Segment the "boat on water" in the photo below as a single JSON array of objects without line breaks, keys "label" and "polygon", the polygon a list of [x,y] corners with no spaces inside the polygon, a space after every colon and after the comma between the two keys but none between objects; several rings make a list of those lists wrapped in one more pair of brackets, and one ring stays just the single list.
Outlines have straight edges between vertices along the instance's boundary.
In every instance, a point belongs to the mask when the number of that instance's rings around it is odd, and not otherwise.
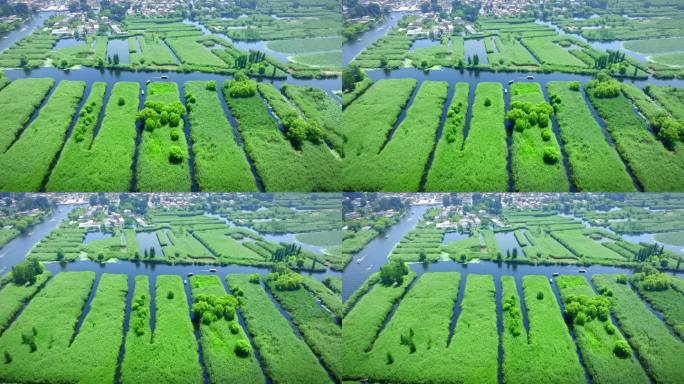
[{"label": "boat on water", "polygon": [[214,273],[217,271],[216,269],[212,268],[213,269],[209,269],[209,272]]},{"label": "boat on water", "polygon": [[183,281],[185,285],[187,285],[187,281],[185,278]]},{"label": "boat on water", "polygon": [[535,79],[534,78],[534,76],[530,75],[529,74],[526,78],[526,79],[531,80]]},{"label": "boat on water", "polygon": [[186,274],[188,275],[186,276],[190,277],[194,275],[194,273],[190,272]]},{"label": "boat on water", "polygon": [[159,78],[164,79],[168,79],[168,76],[167,75],[163,75]]},{"label": "boat on water", "polygon": [[516,81],[514,80],[509,80],[508,83],[509,85],[514,83]]},{"label": "boat on water", "polygon": [[552,276],[557,277],[555,276],[559,276],[559,273],[557,272],[553,272]]},{"label": "boat on water", "polygon": [[577,272],[582,273],[586,273],[586,270],[584,269],[579,269],[579,271]]},{"label": "boat on water", "polygon": [[148,79],[147,81],[146,79],[146,85],[149,85],[151,82],[152,81]]}]

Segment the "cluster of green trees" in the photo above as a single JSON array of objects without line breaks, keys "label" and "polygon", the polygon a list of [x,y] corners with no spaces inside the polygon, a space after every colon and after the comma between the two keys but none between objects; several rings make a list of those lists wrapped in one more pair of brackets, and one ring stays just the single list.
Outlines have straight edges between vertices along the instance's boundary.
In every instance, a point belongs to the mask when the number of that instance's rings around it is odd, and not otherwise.
[{"label": "cluster of green trees", "polygon": [[664,246],[659,246],[656,244],[652,244],[647,246],[642,247],[635,255],[634,260],[638,262],[642,262],[647,261],[654,257],[658,257],[664,254]]},{"label": "cluster of green trees", "polygon": [[598,57],[595,62],[595,68],[601,69],[610,68],[611,65],[623,62],[625,59],[625,53],[618,51],[607,50],[607,54],[604,54]]},{"label": "cluster of green trees", "polygon": [[590,298],[583,295],[569,295],[565,300],[565,316],[568,322],[578,325],[582,325],[594,319],[598,319],[603,322],[607,321],[609,316],[611,303],[609,298],[604,295],[597,295]]},{"label": "cluster of green trees", "polygon": [[359,66],[354,64],[350,64],[350,65],[343,69],[342,76],[342,88],[343,92],[350,92],[354,90],[356,83],[362,81],[365,77],[364,73]]},{"label": "cluster of green trees", "polygon": [[172,127],[176,127],[179,125],[182,118],[187,112],[185,106],[179,102],[174,102],[169,104],[165,104],[160,102],[156,102],[146,101],[144,107],[138,114],[138,119],[142,121],[146,130],[151,131],[167,124]]},{"label": "cluster of green trees", "polygon": [[272,256],[272,261],[277,262],[281,262],[286,260],[292,256],[296,256],[300,255],[301,251],[301,247],[294,243],[290,243],[279,247],[276,249]]},{"label": "cluster of green trees", "polygon": [[80,118],[79,120],[79,124],[77,124],[73,133],[74,137],[77,142],[82,142],[85,138],[86,132],[91,131],[91,127],[96,123],[98,118],[97,114],[93,113],[97,103],[94,101],[89,104],[85,106],[81,110],[79,114]]},{"label": "cluster of green trees", "polygon": [[312,143],[317,144],[321,142],[323,134],[323,131],[315,119],[306,120],[296,113],[289,113],[282,121],[283,125],[286,129],[286,136],[296,148],[300,149],[305,140]]},{"label": "cluster of green trees", "polygon": [[390,286],[395,284],[400,285],[403,283],[404,277],[409,273],[409,269],[407,265],[400,261],[396,260],[392,260],[380,268],[380,280],[383,285]]},{"label": "cluster of green trees", "polygon": [[134,299],[131,305],[131,312],[132,316],[130,321],[130,325],[136,334],[136,335],[140,336],[144,335],[148,327],[147,323],[147,319],[149,315],[149,309],[147,308],[146,297],[145,295],[141,295]]},{"label": "cluster of green trees", "polygon": [[239,305],[238,299],[232,295],[218,296],[203,294],[193,296],[193,302],[192,309],[195,316],[195,321],[199,321],[203,324],[208,325],[222,318],[228,321],[232,321],[235,319],[236,309]]},{"label": "cluster of green trees", "polygon": [[609,74],[604,71],[602,71],[597,74],[597,79],[589,81],[586,86],[588,90],[592,92],[595,97],[600,98],[613,98],[619,96],[621,93],[621,83],[618,81],[613,79]]},{"label": "cluster of green trees", "polygon": [[294,291],[300,289],[304,278],[299,274],[292,271],[283,263],[279,263],[275,268],[274,272],[268,274],[266,278],[277,290],[284,291]]},{"label": "cluster of green trees", "polygon": [[35,259],[29,259],[12,267],[12,280],[15,284],[19,285],[30,284],[34,284],[37,276],[43,272],[41,264]]},{"label": "cluster of green trees", "polygon": [[[552,137],[552,133],[549,127],[550,123],[550,117],[554,112],[554,107],[547,103],[543,102],[536,105],[529,103],[516,101],[511,104],[510,109],[506,116],[506,120],[511,124],[516,131],[521,132],[536,126],[541,128],[540,134],[544,142],[550,141]],[[560,159],[560,154],[557,148],[551,145],[544,148],[543,155],[543,160],[548,164],[556,164]],[[556,98],[551,101],[556,104],[560,103],[560,99]]]},{"label": "cluster of green trees", "polygon": [[444,133],[446,138],[449,143],[452,143],[459,139],[459,136],[463,134],[460,129],[463,125],[463,116],[461,113],[464,107],[463,102],[459,101],[458,103],[450,105],[449,109],[447,113],[447,118],[453,122],[448,125],[446,132]]},{"label": "cluster of green trees", "polygon": [[517,303],[517,298],[515,295],[511,295],[511,296],[503,301],[502,308],[504,312],[508,312],[510,316],[511,320],[509,324],[509,330],[513,336],[519,336],[521,333],[521,312],[519,307]]},{"label": "cluster of green trees", "polygon": [[641,283],[644,289],[650,291],[663,291],[669,289],[671,282],[670,278],[667,274],[660,272],[656,269],[649,265],[645,265],[647,266],[642,267],[640,272],[636,273],[631,277],[633,281]]},{"label": "cluster of green trees", "polygon": [[257,89],[256,83],[248,78],[244,73],[238,72],[234,78],[234,80],[227,81],[228,92],[229,96],[235,98],[247,98],[256,95]]}]

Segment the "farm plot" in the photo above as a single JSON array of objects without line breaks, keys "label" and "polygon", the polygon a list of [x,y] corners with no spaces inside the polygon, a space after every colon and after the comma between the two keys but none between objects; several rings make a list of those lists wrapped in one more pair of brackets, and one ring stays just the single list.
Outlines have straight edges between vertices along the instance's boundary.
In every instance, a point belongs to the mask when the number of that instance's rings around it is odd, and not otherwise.
[{"label": "farm plot", "polygon": [[587,92],[592,103],[606,124],[608,130],[615,141],[617,150],[629,165],[646,191],[668,191],[679,190],[684,183],[684,170],[676,155],[666,149],[660,141],[649,131],[645,125],[634,112],[628,99],[622,94],[609,98],[601,98],[596,96],[594,88],[599,85],[591,82],[587,87]]},{"label": "farm plot", "polygon": [[36,68],[43,65],[49,54],[59,39],[58,37],[46,32],[38,31],[20,40],[0,54],[0,68]]},{"label": "farm plot", "polygon": [[615,252],[592,238],[596,230],[590,229],[584,229],[580,230],[572,230],[554,231],[550,233],[556,240],[562,244],[578,257],[582,260],[587,261],[591,260],[603,262],[624,262],[628,261],[624,256]]},{"label": "farm plot", "polygon": [[537,192],[546,191],[569,191],[569,184],[566,176],[559,144],[552,130],[550,119],[554,109],[546,102],[539,83],[514,83],[511,87],[511,106],[507,116],[508,122],[513,126],[511,151],[512,155],[512,174],[516,191],[533,191]]},{"label": "farm plot", "polygon": [[189,113],[190,133],[193,144],[192,148],[195,160],[196,178],[201,191],[255,191],[257,187],[244,152],[233,133],[216,94],[216,82],[208,82],[194,81],[185,83],[185,90]]},{"label": "farm plot", "polygon": [[199,43],[195,37],[183,37],[181,38],[166,38],[165,40],[174,53],[181,61],[184,64],[200,66],[219,67],[227,68],[227,64],[222,60],[211,52],[204,44]]},{"label": "farm plot", "polygon": [[398,68],[402,66],[414,41],[413,37],[408,37],[404,31],[400,31],[393,29],[384,37],[379,39],[357,56],[352,63],[363,68]]},{"label": "farm plot", "polygon": [[83,95],[86,86],[84,82],[74,81],[62,81],[58,86],[47,103],[41,110],[38,116],[21,134],[18,139],[4,154],[0,155],[0,190],[7,191],[39,191],[50,170],[51,164],[62,148],[67,131]]},{"label": "farm plot", "polygon": [[29,78],[25,79],[18,79],[12,82],[0,91],[0,107],[3,112],[3,128],[0,132],[0,152],[6,151],[14,141],[21,130],[28,121],[35,110],[41,103],[55,83],[54,79],[48,78]]},{"label": "farm plot", "polygon": [[334,317],[316,302],[315,297],[302,287],[295,290],[280,290],[276,281],[267,279],[267,286],[273,296],[292,317],[292,322],[297,326],[306,342],[321,359],[335,377],[339,378],[342,372],[341,357],[341,328]]},{"label": "farm plot", "polygon": [[318,88],[304,86],[286,85],[281,86],[281,91],[303,114],[307,119],[311,119],[317,122],[323,130],[323,136],[326,142],[342,155],[344,155],[344,144],[346,140],[342,132],[341,115],[341,110],[340,105],[336,102],[323,90]]},{"label": "farm plot", "polygon": [[113,383],[122,335],[127,284],[126,276],[105,274],[100,278],[95,296],[80,328],[76,327],[95,279],[95,272],[64,272],[59,274],[40,292],[34,297],[20,316],[0,338],[0,350],[9,351],[12,359],[10,363],[6,363],[0,375],[0,380],[14,382],[28,381],[39,382],[106,382]]},{"label": "farm plot", "polygon": [[342,351],[344,372],[343,376],[347,380],[366,377],[367,373],[364,368],[366,364],[366,353],[371,350],[379,334],[382,330],[383,324],[392,309],[393,305],[405,294],[408,287],[416,276],[412,271],[409,275],[405,276],[401,284],[388,286],[381,283],[375,275],[370,277],[358,291],[361,298],[356,302],[357,293],[356,292],[346,301],[349,303],[357,302],[350,310],[344,308],[348,311],[343,321]]},{"label": "farm plot", "polygon": [[350,162],[353,157],[362,157],[369,153],[379,153],[386,138],[407,103],[417,83],[415,79],[392,79],[390,80],[381,80],[374,83],[368,90],[345,109],[342,114],[342,130],[348,140],[345,146],[345,160]]},{"label": "farm plot", "polygon": [[683,293],[678,291],[671,286],[669,281],[676,278],[665,275],[659,276],[668,283],[663,289],[657,290],[647,286],[644,280],[638,279],[633,279],[632,283],[641,297],[649,303],[656,310],[662,313],[664,321],[669,324],[677,335],[684,341],[684,308]]},{"label": "farm plot", "polygon": [[241,264],[258,264],[266,261],[262,256],[249,249],[242,245],[242,243],[235,239],[231,233],[224,229],[215,229],[217,230],[197,231],[194,232],[194,236],[203,244],[219,259],[226,262]]},{"label": "farm plot", "polygon": [[[256,93],[256,85],[250,80],[230,81],[224,83],[223,92],[236,120],[247,150],[268,191],[315,191],[338,190],[336,185],[339,181],[329,176],[336,173],[340,165],[326,145],[322,143],[304,142],[300,151],[296,150],[279,129],[276,122],[266,109],[263,101]],[[273,97],[269,102],[272,108],[284,107],[282,112],[291,111],[291,107],[271,85],[264,85],[261,89]],[[244,94],[239,94],[242,87],[251,90]]]},{"label": "farm plot", "polygon": [[430,47],[418,48],[409,53],[408,57],[416,68],[428,69],[436,66],[449,67],[463,66],[464,60],[464,43],[462,37],[455,36],[450,38],[446,37],[442,38],[439,44]]},{"label": "farm plot", "polygon": [[283,53],[292,54],[301,54],[314,52],[331,51],[338,51],[342,50],[342,38],[338,37],[329,37],[325,38],[295,39],[268,41],[267,46],[269,49]]},{"label": "farm plot", "polygon": [[514,66],[524,67],[527,66],[536,66],[537,62],[531,55],[527,49],[521,45],[520,41],[510,34],[503,34],[493,38],[497,51],[497,52],[488,53],[488,62],[495,65]]},{"label": "farm plot", "polygon": [[232,291],[240,290],[243,294],[240,298],[241,310],[248,329],[254,338],[254,342],[260,353],[267,374],[274,383],[298,382],[315,383],[330,383],[331,381],[323,368],[319,364],[314,354],[303,340],[297,337],[288,321],[280,313],[269,296],[259,282],[251,282],[249,275],[228,275],[227,280]]},{"label": "farm plot", "polygon": [[[198,319],[200,323],[199,328],[205,363],[211,382],[219,383],[224,382],[249,384],[254,383],[264,383],[264,377],[255,355],[251,350],[245,355],[239,355],[237,346],[249,342],[245,331],[240,324],[235,313],[230,321],[224,317],[212,321],[210,315],[206,319]],[[217,276],[196,275],[189,278],[194,304],[202,297],[211,297],[224,298],[228,296],[222,283]]]},{"label": "farm plot", "polygon": [[20,285],[13,282],[6,284],[0,291],[0,334],[8,327],[13,316],[21,309],[23,304],[29,301],[45,284],[51,275],[48,271],[44,271],[36,277],[36,281],[31,284]]},{"label": "farm plot", "polygon": [[58,254],[62,253],[64,260],[71,261],[79,257],[82,246],[87,230],[67,223],[63,223],[46,236],[38,243],[34,245],[29,254],[29,257],[34,257],[40,261],[54,261],[59,259]]},{"label": "farm plot", "polygon": [[434,145],[434,138],[439,127],[441,114],[448,90],[448,84],[444,82],[435,82],[427,81],[422,83],[412,104],[409,108],[404,119],[391,137],[386,137],[389,141],[377,153],[368,147],[363,155],[345,158],[348,160],[342,171],[346,190],[418,191],[422,176],[431,151]]},{"label": "farm plot", "polygon": [[98,123],[99,116],[102,109],[106,90],[106,83],[94,83],[82,109],[73,130],[62,151],[56,164],[49,177],[47,190],[68,190],[76,185],[64,185],[69,183],[65,180],[73,180],[73,178],[82,176],[83,169],[89,161],[90,150],[94,137],[94,132]]},{"label": "farm plot", "polygon": [[425,188],[426,191],[450,191],[457,190],[457,173],[454,165],[458,163],[463,141],[466,114],[468,107],[468,101],[470,86],[468,83],[457,83],[455,86],[454,95],[448,110],[443,129],[436,148],[434,158],[431,167],[428,172]]},{"label": "farm plot", "polygon": [[309,276],[303,276],[302,285],[329,310],[339,318],[343,317],[343,306],[340,293],[341,293],[341,286],[337,287],[334,282],[337,281],[341,284],[341,280],[335,280],[333,279],[322,282]]},{"label": "farm plot", "polygon": [[182,259],[197,261],[215,261],[214,255],[199,241],[191,234],[187,228],[173,226],[170,230],[162,232],[168,238],[168,244],[162,247],[164,257],[169,260],[184,260]]},{"label": "farm plot", "polygon": [[538,37],[534,38],[528,37],[522,39],[521,41],[524,46],[529,49],[532,54],[543,64],[558,66],[586,68],[588,65],[561,47],[555,40],[557,37],[553,36],[551,37]]},{"label": "farm plot", "polygon": [[458,191],[508,191],[506,130],[504,126],[504,110],[503,89],[501,83],[483,82],[478,84],[475,93],[475,97],[472,107],[472,116],[467,137],[454,130],[455,139],[453,142],[458,149],[460,143],[461,149],[451,165],[453,169],[450,174],[453,178],[453,182],[448,184]]},{"label": "farm plot", "polygon": [[664,53],[681,50],[684,45],[684,37],[680,37],[676,38],[653,39],[625,41],[624,48],[641,53]]},{"label": "farm plot", "polygon": [[565,149],[567,154],[571,178],[579,191],[632,191],[636,190],[616,150],[607,141],[600,127],[594,118],[581,94],[581,88],[571,89],[574,83],[566,82],[549,82],[547,86],[550,94],[559,96],[561,102],[555,105],[556,116],[561,138],[565,144]]},{"label": "farm plot", "polygon": [[144,120],[144,126],[139,151],[139,158],[137,166],[138,191],[190,191],[191,183],[186,140],[182,118],[186,111],[185,106],[180,103],[179,92],[177,83],[153,83],[148,86],[148,91],[144,109],[140,113],[140,118]]},{"label": "farm plot", "polygon": [[537,228],[538,229],[529,229],[525,231],[524,236],[528,241],[529,245],[523,247],[523,251],[528,258],[547,259],[552,259],[558,261],[574,262],[578,259],[574,254],[545,231]]},{"label": "farm plot", "polygon": [[152,64],[158,66],[172,66],[177,64],[177,62],[170,50],[159,36],[155,34],[145,34],[144,36],[138,39],[141,51],[139,55],[132,55],[141,64]]},{"label": "farm plot", "polygon": [[[124,358],[121,367],[121,383],[127,383],[157,381],[172,381],[178,383],[202,383],[202,375],[192,323],[189,316],[189,306],[180,276],[162,275],[156,277],[154,297],[152,301],[150,295],[149,278],[145,275],[137,275],[135,279],[135,284],[129,329],[126,338]],[[150,305],[155,305],[155,328],[151,330]],[[149,356],[154,356],[154,364],[149,364]]]},{"label": "farm plot", "polygon": [[667,86],[656,86],[650,85],[645,88],[650,96],[651,96],[667,110],[672,116],[681,121],[684,121],[684,89]]},{"label": "farm plot", "polygon": [[59,170],[54,172],[50,177],[47,187],[47,191],[126,191],[130,189],[132,174],[132,166],[135,150],[135,142],[137,131],[135,122],[138,110],[140,87],[139,83],[127,82],[118,82],[113,87],[98,131],[96,127],[84,131],[80,151],[75,150],[61,155],[59,163]]},{"label": "farm plot", "polygon": [[393,249],[389,257],[394,260],[400,260],[405,262],[418,261],[438,261],[441,257],[441,244],[444,233],[444,229],[437,229],[433,226],[420,223],[412,230],[404,236],[401,240]]},{"label": "farm plot", "polygon": [[[578,345],[582,353],[587,369],[595,382],[602,383],[622,382],[627,383],[648,383],[649,379],[637,360],[633,356],[630,348],[627,355],[618,356],[615,352],[615,346],[626,342],[621,333],[616,330],[608,315],[608,307],[602,305],[601,313],[588,318],[585,311],[597,303],[609,302],[608,298],[596,295],[591,287],[583,277],[566,275],[555,278],[566,310],[566,317],[571,316]],[[577,313],[568,310],[576,307],[581,308]]]},{"label": "farm plot", "polygon": [[644,368],[655,381],[661,383],[677,383],[684,373],[684,367],[679,361],[684,352],[684,343],[671,334],[661,320],[656,317],[639,298],[635,292],[626,284],[618,283],[616,275],[593,275],[593,282],[600,289],[608,289],[614,294],[610,297],[612,302],[611,312],[615,315],[620,327],[632,347],[638,352]]},{"label": "farm plot", "polygon": [[[502,276],[503,336],[503,374],[505,382],[560,382],[573,383],[584,382],[584,371],[575,352],[575,345],[564,322],[560,309],[553,292],[545,276],[531,276],[523,276],[524,309],[522,306],[515,280],[512,276]],[[529,331],[525,329],[521,316],[523,310],[527,311]]]}]

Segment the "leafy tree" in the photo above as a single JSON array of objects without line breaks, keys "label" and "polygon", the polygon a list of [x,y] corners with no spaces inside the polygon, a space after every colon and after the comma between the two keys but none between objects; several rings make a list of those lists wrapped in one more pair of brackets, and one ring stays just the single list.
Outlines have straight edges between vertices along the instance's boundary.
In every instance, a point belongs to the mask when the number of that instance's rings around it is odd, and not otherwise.
[{"label": "leafy tree", "polygon": [[250,343],[246,340],[245,339],[241,339],[236,342],[235,348],[235,352],[237,356],[241,357],[245,357],[250,356],[251,352],[251,347]]},{"label": "leafy tree", "polygon": [[393,260],[381,267],[380,272],[380,279],[383,285],[402,284],[404,276],[408,274],[409,270],[405,263],[397,260]]},{"label": "leafy tree", "polygon": [[620,358],[627,358],[631,356],[631,350],[629,346],[626,341],[622,340],[619,340],[615,342],[614,346],[613,351],[616,356]]},{"label": "leafy tree", "polygon": [[180,146],[174,145],[169,148],[169,161],[172,163],[177,164],[182,163],[185,159],[185,153]]}]

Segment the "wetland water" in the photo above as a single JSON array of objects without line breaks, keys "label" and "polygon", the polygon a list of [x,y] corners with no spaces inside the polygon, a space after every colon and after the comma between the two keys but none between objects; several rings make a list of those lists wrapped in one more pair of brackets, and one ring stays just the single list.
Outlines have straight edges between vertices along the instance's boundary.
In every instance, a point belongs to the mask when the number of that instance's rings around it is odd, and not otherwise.
[{"label": "wetland water", "polygon": [[[47,269],[52,273],[77,271],[92,271],[98,274],[106,273],[125,274],[131,276],[142,274],[153,276],[168,274],[185,277],[188,273],[199,274],[218,274],[222,279],[226,274],[235,273],[256,273],[264,275],[270,272],[270,268],[236,265],[186,264],[170,264],[158,262],[136,262],[125,260],[120,260],[101,263],[85,260],[66,263],[49,262],[45,264]],[[27,236],[21,236],[14,239],[0,249],[0,276],[10,271],[13,266],[23,261],[33,246],[54,229],[68,217],[68,213],[77,206],[71,205],[59,205],[45,221],[32,229]],[[157,254],[163,254],[157,238],[155,232],[137,232],[140,251],[154,247]],[[269,235],[259,234],[270,242],[291,241],[295,235],[289,233],[280,235]],[[330,270],[323,272],[301,272],[321,280],[328,276],[341,277],[341,273]],[[91,232],[86,235],[84,245],[90,241],[111,237],[111,234],[99,232]],[[298,242],[304,248],[314,252],[317,247],[309,246],[305,248],[304,243]],[[210,272],[209,269],[215,269],[217,272]]]},{"label": "wetland water", "polygon": [[[562,264],[543,264],[537,265],[520,263],[485,261],[473,262],[465,264],[451,261],[442,261],[433,263],[410,263],[411,269],[419,275],[426,272],[434,272],[455,271],[465,274],[469,273],[494,275],[496,282],[501,276],[512,275],[519,281],[523,276],[532,274],[552,277],[553,273],[568,275],[587,275],[587,279],[596,274],[620,273],[627,274],[633,274],[633,268],[598,265],[581,266]],[[356,291],[371,274],[379,271],[380,267],[386,263],[394,247],[410,230],[414,228],[426,210],[434,206],[415,205],[393,226],[389,228],[386,234],[371,241],[359,252],[353,255],[353,260],[344,271],[342,296],[343,301]],[[495,234],[498,245],[504,254],[509,249],[518,248],[518,253],[522,255],[522,250],[514,236],[513,232],[500,232]],[[626,241],[635,242],[653,242],[653,234],[643,234],[641,235],[622,235]],[[444,236],[452,241],[465,239],[462,234],[454,233],[448,233]],[[679,272],[674,275],[684,276],[683,272]],[[581,268],[586,272],[578,272]],[[682,247],[674,247],[680,250]]]},{"label": "wetland water", "polygon": [[342,62],[345,66],[348,64],[366,48],[380,38],[386,35],[390,29],[397,25],[397,24],[406,13],[402,12],[392,12],[385,15],[384,19],[372,29],[364,33],[354,41],[350,42],[345,42],[342,47]]}]

